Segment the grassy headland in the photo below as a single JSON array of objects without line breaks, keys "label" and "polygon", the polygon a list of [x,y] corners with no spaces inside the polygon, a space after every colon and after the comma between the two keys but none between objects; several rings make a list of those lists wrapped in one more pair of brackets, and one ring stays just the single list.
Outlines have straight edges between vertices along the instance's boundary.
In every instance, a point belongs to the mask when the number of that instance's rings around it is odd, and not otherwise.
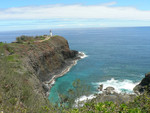
[{"label": "grassy headland", "polygon": [[[145,93],[141,95],[136,97],[134,101],[127,103],[103,102],[104,103],[94,100],[86,102],[83,107],[75,108],[70,107],[66,107],[62,105],[56,106],[52,106],[49,101],[45,95],[45,92],[41,84],[46,80],[52,78],[53,74],[58,72],[59,69],[64,68],[64,65],[68,65],[65,62],[74,57],[74,54],[69,48],[68,42],[62,37],[58,36],[50,37],[52,39],[41,42],[37,42],[37,41],[46,39],[44,36],[34,37],[30,37],[22,36],[17,38],[17,42],[13,43],[0,43],[0,112],[2,111],[5,113],[45,113],[63,112],[66,113],[148,113],[150,110],[150,98],[149,93]],[[75,89],[77,90],[71,90],[70,96],[68,96],[71,100],[62,98],[62,104],[69,103],[73,103],[71,97],[75,97],[71,95],[77,94],[81,90]],[[80,88],[80,86],[79,86],[75,88]]]}]

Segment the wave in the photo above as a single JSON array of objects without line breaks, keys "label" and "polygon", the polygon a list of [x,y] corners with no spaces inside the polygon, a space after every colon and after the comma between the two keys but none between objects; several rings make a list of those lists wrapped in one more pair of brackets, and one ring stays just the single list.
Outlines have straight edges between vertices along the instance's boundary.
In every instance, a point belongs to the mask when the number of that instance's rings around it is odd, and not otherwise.
[{"label": "wave", "polygon": [[79,97],[81,98],[77,98],[75,101],[75,104],[72,106],[76,107],[80,106],[80,107],[84,105],[84,103],[88,100],[90,100],[97,97],[93,94],[92,94],[88,96],[84,96],[86,95]]},{"label": "wave", "polygon": [[76,103],[80,101],[84,101],[94,99],[92,98],[96,98],[96,95],[95,97],[93,93],[92,95],[86,96],[85,95],[80,97],[81,98],[77,98],[75,101]]},{"label": "wave", "polygon": [[[99,85],[103,84],[103,89],[104,89],[110,86],[115,88],[115,91],[118,93],[124,93],[133,94],[134,92],[133,93],[133,88],[138,84],[139,84],[139,82],[137,83],[132,82],[134,81],[128,80],[119,80],[121,81],[117,80],[113,79],[115,78],[111,78],[111,80],[103,81],[105,82],[92,83],[98,90]],[[79,105],[82,106],[84,102],[88,101],[86,100],[90,100],[97,97],[93,94],[92,94],[88,96],[83,95],[85,96],[81,96],[81,97],[76,99],[75,102],[75,107],[77,107],[78,103],[83,102],[83,103]],[[99,92],[95,92],[98,93],[102,93],[100,90]]]},{"label": "wave", "polygon": [[[113,79],[115,78],[111,78],[111,80],[108,80],[103,82],[93,83],[93,86],[94,84],[97,89],[101,83],[102,85],[103,83],[103,89],[104,89],[110,86],[115,88],[115,91],[118,93],[132,93],[130,94],[134,93],[133,90],[133,89],[139,82],[138,83],[134,83],[134,82],[130,80],[125,80],[127,79],[123,80],[119,80],[121,81],[117,80]],[[101,92],[102,91],[98,92],[101,93]]]},{"label": "wave", "polygon": [[87,55],[83,52],[79,52],[78,54],[78,58],[79,57],[82,59],[88,57],[88,55]]}]

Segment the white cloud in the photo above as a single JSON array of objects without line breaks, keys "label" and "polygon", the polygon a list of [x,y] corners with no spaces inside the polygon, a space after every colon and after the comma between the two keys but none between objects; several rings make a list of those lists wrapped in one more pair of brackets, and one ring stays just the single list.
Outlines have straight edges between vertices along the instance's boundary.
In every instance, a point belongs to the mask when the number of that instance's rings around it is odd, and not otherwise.
[{"label": "white cloud", "polygon": [[30,7],[32,6],[26,7],[22,7],[12,8],[0,10],[0,20],[20,19],[57,19],[55,18],[64,19],[68,19],[66,18],[73,19],[92,19],[90,18],[97,19],[114,19],[133,20],[150,20],[150,11],[147,11],[139,10],[133,7],[117,7],[111,6],[116,3],[114,2],[112,2],[110,3],[98,5],[58,5],[52,5],[40,6],[36,6]]},{"label": "white cloud", "polygon": [[115,2],[111,2],[102,4],[100,5],[107,6],[111,6],[117,4],[117,2],[113,1]]}]

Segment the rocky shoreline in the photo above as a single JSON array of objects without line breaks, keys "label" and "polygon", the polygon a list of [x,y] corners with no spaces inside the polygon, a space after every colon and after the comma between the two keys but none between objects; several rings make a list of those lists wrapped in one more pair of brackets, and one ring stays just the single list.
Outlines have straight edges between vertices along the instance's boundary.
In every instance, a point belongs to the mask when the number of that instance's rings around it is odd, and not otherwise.
[{"label": "rocky shoreline", "polygon": [[103,88],[103,84],[99,85],[98,90],[102,92],[103,93],[97,94],[95,95],[95,99],[94,97],[91,101],[97,102],[101,102],[110,101],[117,103],[117,104],[126,103],[133,101],[136,96],[144,94],[146,92],[150,93],[150,72],[146,74],[145,75],[145,76],[138,85],[136,85],[133,89],[134,93],[132,94],[122,93],[118,93],[114,90],[116,89],[112,87],[111,86],[104,89]]},{"label": "rocky shoreline", "polygon": [[72,67],[77,64],[77,61],[85,57],[86,55],[85,54],[81,52],[77,52],[76,57],[75,57],[72,59],[66,60],[66,65],[60,69],[58,70],[57,71],[50,80],[43,82],[43,84],[42,85],[45,92],[46,96],[49,96],[50,91],[53,85],[55,84],[55,80],[60,77],[64,76],[67,72],[69,72]]},{"label": "rocky shoreline", "polygon": [[102,102],[111,101],[117,104],[128,103],[134,101],[134,100],[136,97],[141,95],[145,93],[150,93],[150,72],[144,75],[146,76],[141,80],[141,82],[134,87],[133,90],[134,93],[121,93],[117,92],[115,88],[110,85],[110,86],[104,88],[104,84],[100,84],[98,88],[96,89],[100,92],[98,93],[87,96],[83,96],[79,98],[75,101],[77,105],[79,103],[80,106],[83,106],[85,102],[89,101],[89,102],[91,101],[97,103]]}]

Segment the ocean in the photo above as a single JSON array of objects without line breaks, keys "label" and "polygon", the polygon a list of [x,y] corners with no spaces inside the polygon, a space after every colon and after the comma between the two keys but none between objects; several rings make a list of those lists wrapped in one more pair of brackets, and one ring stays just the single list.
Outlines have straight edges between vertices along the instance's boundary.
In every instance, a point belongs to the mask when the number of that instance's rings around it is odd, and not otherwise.
[{"label": "ocean", "polygon": [[[142,78],[144,77],[145,73],[150,72],[150,57],[149,59],[150,53],[150,27],[122,27],[118,28],[93,28],[59,29],[52,29],[53,35],[59,35],[64,37],[69,41],[70,49],[79,51],[84,53],[88,56],[80,60],[79,60],[75,66],[71,68],[71,70],[62,77],[56,79],[55,83],[51,90],[49,98],[51,101],[55,102],[59,101],[58,94],[66,94],[68,90],[72,87],[72,82],[77,79],[79,79],[85,84],[91,86],[90,96],[91,95],[98,92],[97,88],[102,83],[104,87],[111,86],[115,88],[117,92],[133,93],[132,89],[135,85],[139,83]],[[4,32],[0,32],[0,41],[9,43],[15,40],[16,37],[22,35],[27,35],[32,36],[48,34],[50,30],[29,30],[27,31],[18,31]],[[84,95],[83,93],[83,97],[85,97]]]}]

